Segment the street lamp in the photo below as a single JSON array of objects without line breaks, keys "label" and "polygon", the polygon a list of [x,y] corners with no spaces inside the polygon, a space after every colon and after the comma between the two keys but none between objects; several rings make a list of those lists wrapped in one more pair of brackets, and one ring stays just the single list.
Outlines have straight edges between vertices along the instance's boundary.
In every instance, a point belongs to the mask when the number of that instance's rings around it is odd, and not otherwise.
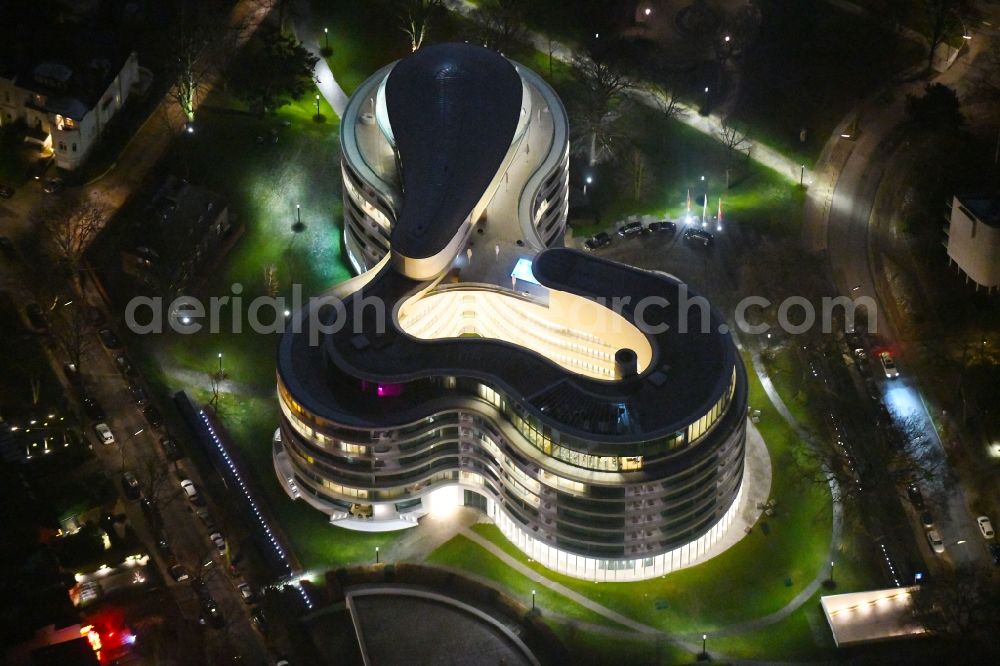
[{"label": "street lamp", "polygon": [[536,594],[536,590],[532,588],[532,610],[535,610],[536,606],[536,602],[535,600]]},{"label": "street lamp", "polygon": [[316,113],[317,120],[320,116],[320,96],[318,93],[315,97]]},{"label": "street lamp", "polygon": [[325,43],[324,47],[326,51],[329,51],[328,32],[328,28],[324,28],[324,39]]},{"label": "street lamp", "polygon": [[703,658],[707,658],[707,652],[706,648],[707,640],[707,634],[703,634],[702,638],[703,640],[703,645],[702,652],[701,654]]},{"label": "street lamp", "polygon": [[376,564],[380,563],[379,562],[379,553],[380,551],[379,546],[375,546],[375,554]]},{"label": "street lamp", "polygon": [[651,8],[649,8],[647,7],[644,11],[645,16],[650,16],[652,12]]},{"label": "street lamp", "polygon": [[832,559],[830,562],[830,581],[831,585],[835,585],[834,575],[834,571],[835,563]]},{"label": "street lamp", "polygon": [[219,377],[221,381],[224,376],[223,361],[223,353],[219,351],[218,355],[219,365]]},{"label": "street lamp", "polygon": [[588,176],[585,177],[585,183],[583,189],[583,195],[586,196],[588,187],[593,181],[592,177],[588,175]]}]

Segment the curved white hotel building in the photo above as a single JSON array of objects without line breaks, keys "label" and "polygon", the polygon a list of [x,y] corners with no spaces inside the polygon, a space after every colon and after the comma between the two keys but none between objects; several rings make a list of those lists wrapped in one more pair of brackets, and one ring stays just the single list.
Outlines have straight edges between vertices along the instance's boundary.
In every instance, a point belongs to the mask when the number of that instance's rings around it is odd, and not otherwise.
[{"label": "curved white hotel building", "polygon": [[703,558],[733,522],[743,487],[747,379],[736,349],[718,314],[671,276],[641,270],[561,247],[567,211],[568,130],[565,110],[551,88],[534,73],[492,51],[465,43],[428,46],[374,74],[353,96],[342,120],[345,247],[359,276],[332,290],[343,302],[315,302],[294,315],[278,349],[278,390],[283,416],[273,447],[275,469],[288,494],[328,514],[334,525],[361,530],[388,530],[413,526],[419,517],[457,503],[478,507],[526,554],[556,571],[593,580],[638,580],[677,570]]}]

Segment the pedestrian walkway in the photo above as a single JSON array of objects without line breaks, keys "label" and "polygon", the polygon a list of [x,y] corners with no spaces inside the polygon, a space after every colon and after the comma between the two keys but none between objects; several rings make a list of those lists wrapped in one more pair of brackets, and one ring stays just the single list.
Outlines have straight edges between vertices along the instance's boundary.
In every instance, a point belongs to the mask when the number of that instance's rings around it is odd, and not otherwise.
[{"label": "pedestrian walkway", "polygon": [[[749,158],[796,183],[801,179],[808,184],[813,180],[812,171],[801,164],[785,156],[778,151],[760,142],[750,141]],[[698,109],[686,103],[678,103],[681,112],[675,119],[717,140],[724,129],[724,118],[716,114],[701,115]],[[540,52],[547,53],[551,51],[552,58],[571,65],[581,55],[565,45],[531,30],[527,35],[530,45]],[[635,100],[653,108],[659,108],[659,103],[654,93],[640,85],[635,85],[627,91]],[[469,0],[451,0],[449,4],[451,9],[467,17],[474,11],[475,5]]]},{"label": "pedestrian walkway", "polygon": [[347,105],[349,97],[336,81],[327,61],[323,56],[318,42],[316,30],[313,23],[311,12],[311,3],[307,0],[299,0],[294,11],[293,28],[296,37],[311,54],[319,59],[313,71],[318,89],[337,116],[341,117]]}]

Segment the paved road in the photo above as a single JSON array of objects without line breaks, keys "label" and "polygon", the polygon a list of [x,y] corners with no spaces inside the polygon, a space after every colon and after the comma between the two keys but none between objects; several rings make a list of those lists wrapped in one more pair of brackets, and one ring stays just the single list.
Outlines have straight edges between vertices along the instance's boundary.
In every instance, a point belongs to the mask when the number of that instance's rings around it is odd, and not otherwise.
[{"label": "paved road", "polygon": [[[905,347],[900,343],[893,300],[885,291],[875,266],[875,256],[882,244],[888,243],[885,220],[881,219],[873,207],[880,183],[888,170],[893,168],[892,157],[906,140],[905,117],[905,94],[920,94],[926,82],[921,80],[898,84],[865,100],[842,121],[825,148],[816,169],[819,176],[807,199],[805,238],[811,249],[827,253],[830,269],[838,292],[853,298],[868,297],[878,304],[878,339],[882,346],[903,352],[897,359],[902,379],[879,382],[882,398],[891,408],[903,404],[909,414],[930,437],[930,445],[943,455],[943,449],[917,378],[907,374]],[[939,529],[948,549],[948,557],[953,562],[989,566],[987,550],[978,543],[981,538],[969,511],[961,485],[951,474],[942,474],[938,486],[924,489],[943,497],[944,506],[938,508]],[[977,30],[963,53],[949,70],[934,77],[933,81],[952,86],[962,95],[969,90],[971,76],[979,66],[977,59],[996,37],[993,32]],[[859,133],[856,141],[843,140],[838,135],[857,120]],[[936,559],[923,544],[924,557],[933,565]]]}]

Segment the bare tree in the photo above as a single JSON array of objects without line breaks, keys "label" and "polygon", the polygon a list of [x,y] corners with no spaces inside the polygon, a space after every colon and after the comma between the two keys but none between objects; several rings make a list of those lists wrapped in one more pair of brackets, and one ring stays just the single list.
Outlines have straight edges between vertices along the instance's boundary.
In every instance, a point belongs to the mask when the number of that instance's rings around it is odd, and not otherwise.
[{"label": "bare tree", "polygon": [[412,52],[418,50],[422,45],[427,35],[430,23],[443,8],[442,0],[399,0],[395,3],[397,7],[397,14],[400,28],[409,38]]},{"label": "bare tree", "polygon": [[645,87],[649,99],[653,100],[656,110],[663,119],[667,120],[680,120],[684,119],[687,113],[678,95],[673,89],[660,85],[651,84]]},{"label": "bare tree", "polygon": [[75,197],[65,197],[44,202],[31,213],[32,220],[42,232],[44,249],[49,258],[61,266],[69,273],[74,290],[79,297],[82,293],[81,274],[85,252],[104,227],[108,218],[108,209],[101,203],[82,195]]},{"label": "bare tree", "polygon": [[172,42],[175,56],[172,73],[174,78],[174,84],[169,93],[181,110],[189,123],[193,122],[198,98],[211,71],[210,63],[212,59],[206,55],[206,47],[213,40],[218,38],[219,20],[225,18],[211,15],[209,9],[213,3],[183,3],[180,10],[180,16],[176,22]]},{"label": "bare tree", "polygon": [[85,319],[83,309],[75,303],[57,303],[50,314],[50,331],[59,346],[80,373],[82,358],[91,345],[92,339],[89,326]]},{"label": "bare tree", "polygon": [[527,0],[482,0],[474,12],[472,17],[479,30],[479,38],[484,46],[500,51],[508,49],[523,37],[525,33],[525,23],[528,4]]},{"label": "bare tree", "polygon": [[631,191],[633,199],[640,200],[645,187],[650,183],[651,177],[648,158],[640,145],[634,141],[628,141],[628,147],[625,152],[621,172],[627,182],[627,186]]},{"label": "bare tree", "polygon": [[966,640],[972,651],[987,650],[996,655],[998,648],[995,639],[996,629],[1000,624],[1000,586],[987,571],[976,568],[960,568],[952,572],[941,572],[920,585],[912,596],[914,617],[929,631],[940,636]]},{"label": "bare tree", "polygon": [[930,35],[928,43],[927,70],[932,69],[936,50],[941,43],[947,38],[948,34],[959,30],[964,31],[964,22],[973,18],[974,10],[969,0],[923,0],[922,4],[930,30]]},{"label": "bare tree", "polygon": [[627,77],[617,69],[602,59],[582,56],[574,61],[574,73],[582,93],[577,108],[576,124],[578,135],[589,142],[586,152],[589,164],[594,165],[613,154],[612,148],[614,131],[613,122],[617,115],[617,108],[624,99],[624,92],[629,84]]},{"label": "bare tree", "polygon": [[136,475],[142,486],[144,496],[151,504],[155,515],[159,516],[159,509],[176,499],[181,497],[183,493],[176,481],[171,463],[154,455],[150,455],[143,458],[139,467],[136,471]]}]

